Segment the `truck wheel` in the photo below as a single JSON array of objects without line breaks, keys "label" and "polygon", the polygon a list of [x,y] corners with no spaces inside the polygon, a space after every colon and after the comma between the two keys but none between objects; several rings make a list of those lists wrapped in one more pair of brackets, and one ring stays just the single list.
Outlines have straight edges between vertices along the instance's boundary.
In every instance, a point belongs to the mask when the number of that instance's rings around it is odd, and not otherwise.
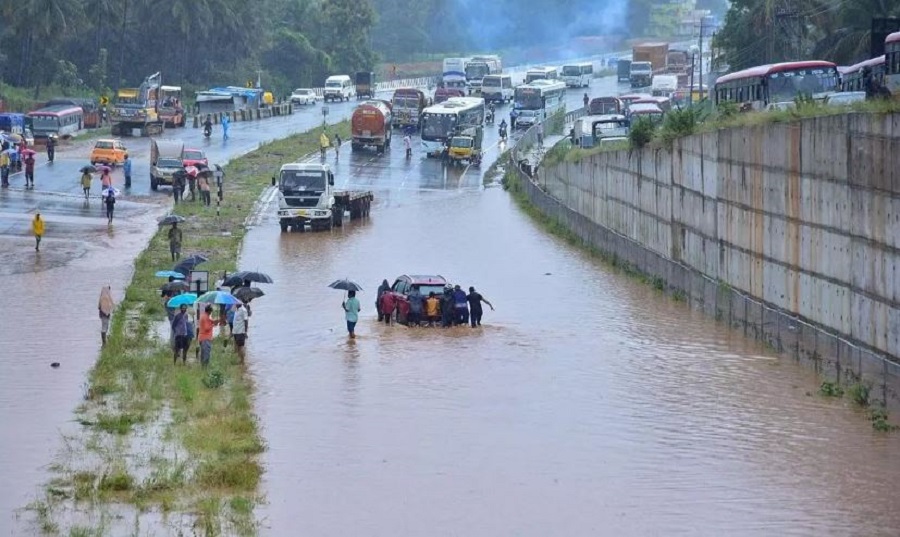
[{"label": "truck wheel", "polygon": [[343,221],[343,216],[344,208],[340,206],[335,206],[333,210],[332,220],[334,227],[342,227]]},{"label": "truck wheel", "polygon": [[280,228],[282,233],[284,233],[288,232],[289,228],[289,227],[287,222],[281,221],[280,224]]},{"label": "truck wheel", "polygon": [[152,191],[157,191],[158,189],[158,183],[157,179],[153,176],[151,174],[150,183],[150,187]]}]

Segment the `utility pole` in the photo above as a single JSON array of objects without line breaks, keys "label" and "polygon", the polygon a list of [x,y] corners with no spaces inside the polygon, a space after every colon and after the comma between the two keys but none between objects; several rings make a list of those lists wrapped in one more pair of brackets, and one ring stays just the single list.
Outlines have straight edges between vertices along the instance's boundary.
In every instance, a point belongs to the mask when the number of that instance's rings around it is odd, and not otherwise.
[{"label": "utility pole", "polygon": [[778,8],[776,11],[776,19],[780,22],[780,26],[786,36],[791,42],[792,47],[786,47],[786,51],[793,57],[785,57],[784,60],[797,60],[801,59],[801,43],[802,33],[800,24],[801,18],[800,12],[793,8]]},{"label": "utility pole", "polygon": [[701,102],[704,97],[703,84],[703,52],[704,26],[704,20],[701,16],[700,23],[700,28],[698,48],[699,52],[699,66],[698,79],[699,89],[698,87],[699,95],[699,99]]}]

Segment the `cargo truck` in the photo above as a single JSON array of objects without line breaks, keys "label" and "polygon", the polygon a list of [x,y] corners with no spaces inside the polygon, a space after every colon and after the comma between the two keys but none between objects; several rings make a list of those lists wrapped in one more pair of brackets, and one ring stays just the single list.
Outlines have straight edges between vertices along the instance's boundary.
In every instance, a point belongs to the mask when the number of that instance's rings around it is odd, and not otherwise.
[{"label": "cargo truck", "polygon": [[364,98],[375,98],[375,76],[373,72],[355,72],[355,87],[357,100]]},{"label": "cargo truck", "polygon": [[272,185],[278,187],[278,214],[281,231],[286,232],[291,230],[304,231],[308,225],[312,231],[327,230],[342,226],[345,213],[349,213],[349,219],[357,219],[367,217],[374,197],[371,191],[339,191],[334,188],[334,176],[329,166],[323,163],[304,163],[296,162],[282,165],[278,177],[272,177]]},{"label": "cargo truck", "polygon": [[669,47],[668,43],[647,43],[633,46],[633,53],[632,62],[650,62],[652,69],[652,74],[663,73],[667,66],[668,51]]}]

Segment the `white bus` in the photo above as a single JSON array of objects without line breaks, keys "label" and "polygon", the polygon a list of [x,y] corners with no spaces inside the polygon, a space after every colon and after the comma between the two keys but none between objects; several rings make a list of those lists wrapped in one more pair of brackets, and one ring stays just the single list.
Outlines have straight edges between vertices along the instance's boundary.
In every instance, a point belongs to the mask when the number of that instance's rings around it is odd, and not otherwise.
[{"label": "white bus", "polygon": [[562,66],[562,80],[566,83],[567,87],[588,87],[593,79],[593,63],[589,62],[584,63],[570,64]]},{"label": "white bus", "polygon": [[468,97],[453,97],[441,103],[427,108],[423,111],[421,135],[422,147],[425,153],[430,156],[440,154],[443,150],[447,141],[451,137],[460,129],[471,127],[482,126],[484,122],[485,108],[484,100],[480,98]]},{"label": "white bus", "polygon": [[678,89],[678,76],[671,74],[661,74],[657,75],[653,75],[651,85],[651,95],[659,97],[667,97],[671,99]]},{"label": "white bus", "polygon": [[445,58],[443,61],[443,69],[442,78],[444,86],[449,87],[464,88],[466,84],[466,66],[470,58]]},{"label": "white bus", "polygon": [[498,74],[502,72],[502,64],[499,56],[493,55],[486,55],[472,57],[465,67],[466,79],[469,86],[469,94],[481,92],[483,78],[488,75]]},{"label": "white bus", "polygon": [[555,80],[559,78],[558,72],[555,67],[535,67],[527,70],[526,74],[525,83],[529,84],[534,81],[544,79]]},{"label": "white bus", "polygon": [[528,127],[544,120],[561,110],[565,112],[565,103],[566,85],[563,81],[547,80],[538,80],[529,84],[521,85],[515,89],[515,108],[517,110],[516,127]]}]

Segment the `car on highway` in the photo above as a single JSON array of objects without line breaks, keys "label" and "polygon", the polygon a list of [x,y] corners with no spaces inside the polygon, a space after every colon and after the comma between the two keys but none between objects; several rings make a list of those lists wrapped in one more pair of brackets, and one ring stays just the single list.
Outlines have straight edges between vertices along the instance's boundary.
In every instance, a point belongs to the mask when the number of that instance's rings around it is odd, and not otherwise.
[{"label": "car on highway", "polygon": [[208,160],[202,149],[185,148],[182,155],[182,160],[183,166],[196,166],[200,165],[208,167]]},{"label": "car on highway", "polygon": [[293,91],[290,97],[290,99],[293,104],[314,105],[317,103],[318,97],[315,92],[311,89],[298,88]]},{"label": "car on highway", "polygon": [[406,324],[409,308],[408,295],[413,289],[417,289],[422,296],[426,298],[433,292],[438,296],[442,295],[445,287],[448,283],[446,279],[439,275],[402,275],[396,278],[391,288],[392,293],[396,299],[397,307],[395,315],[397,323]]},{"label": "car on highway", "polygon": [[112,139],[98,139],[90,153],[90,161],[92,165],[101,163],[114,166],[123,163],[128,154],[128,150],[120,140]]}]

